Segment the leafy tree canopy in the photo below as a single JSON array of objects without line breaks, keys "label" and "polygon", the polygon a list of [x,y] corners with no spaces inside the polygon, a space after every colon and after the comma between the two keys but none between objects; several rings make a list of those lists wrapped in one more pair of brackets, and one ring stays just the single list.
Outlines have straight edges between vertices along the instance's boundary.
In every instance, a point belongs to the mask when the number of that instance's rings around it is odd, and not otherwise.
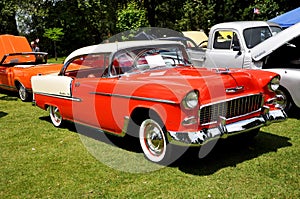
[{"label": "leafy tree canopy", "polygon": [[134,29],[147,26],[167,28],[179,31],[192,30],[198,30],[202,29],[207,32],[212,25],[226,21],[251,20],[267,20],[300,6],[300,2],[293,0],[247,0],[243,1],[235,0],[141,0],[137,1],[129,0],[47,0],[0,0],[0,9],[1,13],[0,18],[0,34],[5,34],[24,35],[30,40],[40,39],[39,47],[53,57],[54,47],[48,33],[56,28],[60,28],[65,33],[59,36],[60,40],[56,47],[60,54],[65,55],[78,48],[89,45],[99,43],[113,35],[125,30]]}]

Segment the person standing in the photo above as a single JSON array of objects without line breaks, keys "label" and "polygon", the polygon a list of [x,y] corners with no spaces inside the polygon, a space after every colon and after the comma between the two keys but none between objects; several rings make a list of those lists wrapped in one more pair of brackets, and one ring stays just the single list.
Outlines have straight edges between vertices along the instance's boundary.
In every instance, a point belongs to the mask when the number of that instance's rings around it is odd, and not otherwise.
[{"label": "person standing", "polygon": [[[37,54],[35,55],[36,59],[36,62],[39,63],[43,63],[43,59],[46,64],[47,62],[47,55]],[[31,47],[33,52],[40,52],[40,48],[38,46],[39,39],[35,39],[37,40],[31,42]]]},{"label": "person standing", "polygon": [[37,44],[39,44],[35,41],[32,41],[31,43],[31,47],[33,52],[39,52],[40,50]]}]

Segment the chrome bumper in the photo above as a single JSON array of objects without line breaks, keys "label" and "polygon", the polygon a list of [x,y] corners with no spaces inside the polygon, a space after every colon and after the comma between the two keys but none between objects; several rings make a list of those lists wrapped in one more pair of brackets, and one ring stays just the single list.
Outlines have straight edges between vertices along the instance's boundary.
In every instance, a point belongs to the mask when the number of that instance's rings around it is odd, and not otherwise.
[{"label": "chrome bumper", "polygon": [[271,124],[271,123],[283,121],[287,119],[286,113],[282,110],[277,110],[269,111],[269,107],[263,107],[261,112],[263,113],[260,116],[244,120],[229,124],[226,124],[226,118],[220,117],[217,127],[208,129],[204,129],[196,132],[180,132],[168,131],[168,138],[171,143],[178,145],[199,146],[204,144],[209,141],[214,139],[225,138],[234,135],[243,133]]}]

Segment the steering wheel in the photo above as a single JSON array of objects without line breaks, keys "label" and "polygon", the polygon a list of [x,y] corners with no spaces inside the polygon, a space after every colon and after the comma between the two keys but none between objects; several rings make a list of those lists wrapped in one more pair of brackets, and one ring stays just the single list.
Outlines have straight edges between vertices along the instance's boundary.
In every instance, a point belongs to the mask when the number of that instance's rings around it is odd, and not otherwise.
[{"label": "steering wheel", "polygon": [[172,60],[173,64],[169,62],[165,62],[166,64],[169,63],[173,66],[176,66],[176,59],[174,57],[166,56],[162,56],[163,60]]}]

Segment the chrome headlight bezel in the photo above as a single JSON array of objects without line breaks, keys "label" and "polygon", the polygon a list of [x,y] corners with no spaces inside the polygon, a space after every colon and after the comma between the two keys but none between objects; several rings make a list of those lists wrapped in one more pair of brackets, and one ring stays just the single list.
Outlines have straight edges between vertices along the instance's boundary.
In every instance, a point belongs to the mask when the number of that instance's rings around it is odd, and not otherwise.
[{"label": "chrome headlight bezel", "polygon": [[186,94],[186,95],[182,101],[182,104],[185,109],[193,109],[199,106],[199,92],[195,90],[193,90]]},{"label": "chrome headlight bezel", "polygon": [[280,85],[280,76],[275,76],[277,77],[272,78],[268,85],[269,90],[272,92],[276,91],[279,87]]}]

